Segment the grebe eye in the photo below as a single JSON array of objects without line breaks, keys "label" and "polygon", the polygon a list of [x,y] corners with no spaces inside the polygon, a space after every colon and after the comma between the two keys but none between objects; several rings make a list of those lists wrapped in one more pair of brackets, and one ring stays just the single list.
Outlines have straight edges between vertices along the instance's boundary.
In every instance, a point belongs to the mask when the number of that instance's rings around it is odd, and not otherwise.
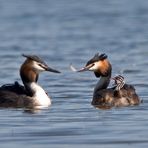
[{"label": "grebe eye", "polygon": [[37,64],[42,68],[45,69],[44,65],[40,63]]},{"label": "grebe eye", "polygon": [[39,66],[42,67],[42,64],[38,63]]}]

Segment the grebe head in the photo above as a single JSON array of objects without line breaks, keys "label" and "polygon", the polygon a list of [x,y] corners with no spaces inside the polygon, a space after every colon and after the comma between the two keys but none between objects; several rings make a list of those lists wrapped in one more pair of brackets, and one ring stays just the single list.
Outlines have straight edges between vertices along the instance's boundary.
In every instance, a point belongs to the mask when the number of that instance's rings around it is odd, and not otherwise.
[{"label": "grebe head", "polygon": [[120,75],[117,76],[112,78],[114,81],[114,83],[116,87],[115,89],[119,91],[119,90],[123,88],[124,84],[125,84],[124,77]]},{"label": "grebe head", "polygon": [[56,73],[60,73],[60,72],[56,70],[49,67],[42,59],[35,55],[27,55],[23,54],[22,56],[26,57],[27,59],[26,60],[22,66],[24,66],[24,65],[29,67],[33,69],[31,70],[33,70],[38,73],[42,72],[43,71],[48,71]]},{"label": "grebe head", "polygon": [[111,68],[112,70],[110,62],[107,60],[107,55],[105,54],[100,54],[100,56],[98,52],[93,58],[89,60],[85,66],[86,67],[84,67],[77,72],[89,71],[93,71],[95,73],[96,77],[105,76],[111,75]]},{"label": "grebe head", "polygon": [[39,73],[44,71],[48,71],[56,73],[60,73],[60,72],[56,70],[49,67],[42,59],[35,55],[27,55],[23,54],[22,56],[26,57],[27,59],[25,61],[22,65],[20,69],[20,73],[23,83],[33,82],[37,82]]}]

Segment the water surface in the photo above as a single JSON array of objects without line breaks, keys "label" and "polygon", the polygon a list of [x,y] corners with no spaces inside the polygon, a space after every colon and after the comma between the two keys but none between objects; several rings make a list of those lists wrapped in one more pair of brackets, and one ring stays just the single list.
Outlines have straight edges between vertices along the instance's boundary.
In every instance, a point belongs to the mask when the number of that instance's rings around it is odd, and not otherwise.
[{"label": "water surface", "polygon": [[[148,118],[147,114],[148,110],[148,103],[147,99],[148,95],[147,88],[148,87],[147,76],[148,71],[147,67],[148,63],[147,59],[148,53],[147,46],[148,48],[148,2],[144,0],[106,0],[102,1],[96,0],[64,0],[60,1],[42,0],[43,1],[35,0],[0,0],[0,60],[0,84],[11,83],[17,80],[21,83],[19,75],[19,68],[24,59],[21,55],[22,53],[29,54],[35,54],[40,55],[50,66],[62,71],[62,74],[45,73],[40,76],[39,82],[52,98],[52,106],[48,109],[43,110],[39,112],[33,113],[28,112],[23,109],[0,109],[0,126],[1,130],[0,135],[0,147],[8,147],[15,148],[19,146],[23,148],[27,146],[32,148],[37,147],[69,147],[73,148],[78,147],[105,147],[109,148],[122,147],[132,147],[136,148],[141,147],[147,147],[148,143]],[[96,84],[97,80],[92,73],[88,72],[79,74],[75,74],[68,69],[71,62],[80,69],[96,52],[106,53],[113,66],[113,74],[121,74],[125,76],[126,82],[134,85],[139,95],[144,101],[140,106],[120,108],[108,110],[102,110],[96,109],[90,104],[92,97],[94,85]]]}]

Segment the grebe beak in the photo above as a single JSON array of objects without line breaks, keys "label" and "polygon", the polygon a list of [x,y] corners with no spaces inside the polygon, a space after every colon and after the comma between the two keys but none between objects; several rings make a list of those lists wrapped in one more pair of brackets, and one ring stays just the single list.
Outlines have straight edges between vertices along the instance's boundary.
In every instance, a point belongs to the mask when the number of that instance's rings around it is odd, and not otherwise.
[{"label": "grebe beak", "polygon": [[82,72],[87,71],[91,70],[89,69],[95,65],[93,64],[89,64],[91,65],[88,65],[84,67],[77,71],[78,72]]},{"label": "grebe beak", "polygon": [[46,67],[45,70],[51,72],[57,73],[61,73],[61,72],[52,68],[48,67]]}]

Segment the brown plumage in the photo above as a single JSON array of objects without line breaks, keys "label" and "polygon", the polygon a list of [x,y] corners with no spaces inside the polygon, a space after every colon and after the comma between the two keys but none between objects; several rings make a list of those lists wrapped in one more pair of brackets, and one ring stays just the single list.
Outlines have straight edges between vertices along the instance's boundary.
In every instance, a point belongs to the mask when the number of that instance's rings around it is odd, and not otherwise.
[{"label": "brown plumage", "polygon": [[20,69],[20,75],[22,79],[25,83],[28,82],[32,82],[30,81],[37,82],[38,78],[38,72],[34,70],[33,65],[33,63],[34,61],[30,59],[26,59],[24,63],[22,65]]}]

